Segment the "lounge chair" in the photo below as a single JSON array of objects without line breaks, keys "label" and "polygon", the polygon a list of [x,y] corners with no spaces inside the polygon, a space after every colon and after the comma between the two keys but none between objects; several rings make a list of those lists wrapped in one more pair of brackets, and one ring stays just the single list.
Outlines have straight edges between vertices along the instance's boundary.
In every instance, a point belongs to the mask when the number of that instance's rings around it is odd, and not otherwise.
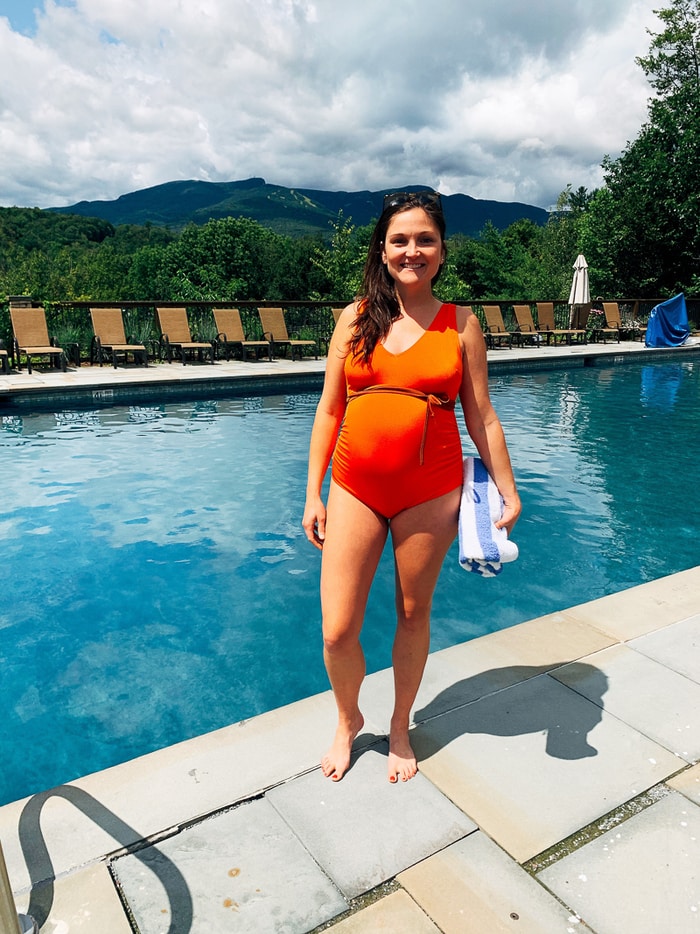
[{"label": "lounge chair", "polygon": [[624,334],[630,335],[634,341],[638,335],[642,341],[646,333],[646,327],[633,324],[627,325],[622,323],[618,302],[603,302],[603,306],[607,328],[612,330],[617,329],[620,335]]},{"label": "lounge chair", "polygon": [[541,333],[546,333],[548,342],[551,336],[556,344],[557,337],[569,344],[574,340],[580,343],[586,343],[586,329],[571,328],[563,329],[556,327],[554,319],[554,302],[536,302],[538,326]]},{"label": "lounge chair", "polygon": [[344,306],[342,307],[332,307],[331,310],[333,322],[333,325],[328,324],[319,335],[319,341],[324,350],[324,352],[327,356],[334,329],[337,324],[341,314],[344,310]]},{"label": "lounge chair", "polygon": [[520,340],[522,346],[522,338],[526,337],[530,339],[531,343],[539,344],[543,336],[547,337],[547,341],[549,344],[549,335],[544,331],[538,329],[533,320],[530,306],[525,304],[514,304],[513,308],[517,323],[517,333],[521,335]]},{"label": "lounge chair", "polygon": [[592,331],[592,338],[597,343],[602,337],[603,343],[606,343],[608,337],[615,338],[619,344],[621,337],[621,324],[619,318],[619,311],[617,303],[603,303],[603,311],[604,325],[598,327],[594,325]]},{"label": "lounge chair", "polygon": [[289,338],[283,307],[274,308],[258,308],[264,337],[270,341],[272,355],[274,355],[275,345],[290,346],[293,361],[296,350],[299,352],[299,360],[303,354],[303,348],[307,346],[314,348],[316,359],[318,359],[318,346],[316,340]]},{"label": "lounge chair", "polygon": [[43,307],[23,307],[19,308],[10,306],[10,313],[14,338],[15,357],[18,369],[21,369],[21,354],[25,354],[28,374],[32,374],[32,357],[47,357],[54,363],[60,365],[62,372],[66,372],[66,355],[63,348],[56,346],[49,337],[47,328],[45,312]]},{"label": "lounge chair", "polygon": [[504,323],[501,310],[499,305],[483,305],[482,309],[486,323],[486,327],[485,334],[488,348],[495,348],[496,342],[501,343],[506,340],[509,348],[512,348],[513,337],[513,333],[507,330]]},{"label": "lounge chair", "polygon": [[0,365],[3,374],[9,374],[9,361],[8,352],[3,345],[0,349]]},{"label": "lounge chair", "polygon": [[265,340],[248,340],[244,334],[239,308],[214,308],[213,313],[217,332],[216,341],[216,347],[223,349],[224,355],[227,361],[231,359],[232,348],[245,359],[248,350],[254,350],[257,359],[262,351],[266,351],[271,360],[271,350],[270,343]]},{"label": "lounge chair", "polygon": [[104,359],[111,357],[113,368],[117,368],[119,355],[123,354],[125,366],[129,355],[132,354],[134,363],[138,361],[144,365],[148,364],[146,347],[142,344],[133,343],[128,340],[125,334],[122,312],[121,308],[90,308],[94,336],[91,341],[90,356],[90,364],[94,364],[96,359],[101,367]]},{"label": "lounge chair", "polygon": [[207,354],[214,363],[214,345],[210,342],[193,341],[190,330],[185,307],[157,307],[156,311],[160,333],[161,346],[169,363],[172,362],[174,350],[178,351],[183,365],[186,364],[187,353],[197,354],[200,360]]}]

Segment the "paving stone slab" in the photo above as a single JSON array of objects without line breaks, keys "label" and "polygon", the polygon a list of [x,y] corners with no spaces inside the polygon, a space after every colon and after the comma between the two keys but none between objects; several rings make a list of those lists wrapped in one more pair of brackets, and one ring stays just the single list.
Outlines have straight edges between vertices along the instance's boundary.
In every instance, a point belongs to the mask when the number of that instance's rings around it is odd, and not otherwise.
[{"label": "paving stone slab", "polygon": [[252,934],[283,931],[287,934],[303,934],[348,909],[348,905],[336,888],[314,861],[275,810],[265,799],[259,799],[202,822],[156,845],[113,861],[113,868],[141,934],[225,934],[229,932]]},{"label": "paving stone slab", "polygon": [[[700,684],[625,645],[617,645],[585,658],[582,663],[574,663],[552,671],[552,676],[594,702],[603,704],[606,710],[688,762],[695,762],[700,756]],[[601,697],[599,692],[601,671],[607,682],[605,694]]]},{"label": "paving stone slab", "polygon": [[[32,916],[39,925],[42,934],[93,934],[100,931],[106,934],[133,934],[133,929],[129,921],[105,861],[94,865],[72,873],[55,881],[51,888],[45,884],[34,893],[39,910],[33,909]],[[25,914],[30,910],[28,893],[16,899],[18,913]]]},{"label": "paving stone slab", "polygon": [[440,934],[438,929],[405,892],[397,891],[383,898],[366,908],[333,925],[331,934],[374,934],[378,932],[385,934]]},{"label": "paving stone slab", "polygon": [[433,920],[444,934],[513,934],[564,934],[573,928],[581,934],[589,930],[584,924],[483,833],[478,832],[463,839],[400,874],[397,880]]},{"label": "paving stone slab", "polygon": [[696,615],[658,631],[631,641],[629,646],[694,681],[700,683],[700,615]]},{"label": "paving stone slab", "polygon": [[700,764],[699,764],[685,770],[668,780],[667,784],[672,788],[678,791],[696,804],[700,805]]},{"label": "paving stone slab", "polygon": [[[422,724],[411,731],[422,773],[519,862],[525,861],[677,771],[683,761],[548,675],[543,675]],[[600,671],[599,696],[603,696],[608,684]]]},{"label": "paving stone slab", "polygon": [[387,778],[387,743],[382,743],[360,754],[341,781],[333,783],[317,770],[270,790],[266,796],[346,897],[351,898],[368,891],[414,863],[475,830],[475,825],[419,773],[410,782],[391,784]]},{"label": "paving stone slab", "polygon": [[605,934],[659,934],[667,932],[677,934],[700,930],[700,809],[678,794],[672,792],[653,805],[538,874],[541,881],[581,915],[596,930]]},{"label": "paving stone slab", "polygon": [[657,630],[697,614],[699,609],[700,577],[700,566],[690,569],[576,606],[568,614],[612,636],[618,641],[627,641]]}]

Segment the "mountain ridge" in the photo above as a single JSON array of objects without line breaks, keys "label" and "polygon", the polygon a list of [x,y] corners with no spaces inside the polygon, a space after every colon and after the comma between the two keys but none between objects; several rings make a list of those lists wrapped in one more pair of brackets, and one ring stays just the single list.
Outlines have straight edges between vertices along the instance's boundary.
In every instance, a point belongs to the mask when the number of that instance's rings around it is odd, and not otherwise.
[{"label": "mountain ridge", "polygon": [[[210,220],[229,216],[250,218],[280,233],[295,236],[319,234],[327,237],[341,210],[344,218],[356,226],[366,226],[381,214],[383,196],[398,189],[366,190],[352,192],[288,187],[269,184],[262,178],[253,177],[245,180],[225,182],[194,180],[173,181],[124,194],[113,200],[81,201],[69,206],[48,208],[51,212],[101,218],[115,225],[125,224],[165,226],[178,230],[190,223],[203,224]],[[460,234],[476,237],[489,222],[501,231],[519,219],[526,218],[539,225],[545,224],[550,214],[544,209],[518,202],[503,202],[479,199],[464,194],[442,195],[443,206],[449,235]],[[399,189],[413,192],[427,190],[425,186],[409,185]]]}]

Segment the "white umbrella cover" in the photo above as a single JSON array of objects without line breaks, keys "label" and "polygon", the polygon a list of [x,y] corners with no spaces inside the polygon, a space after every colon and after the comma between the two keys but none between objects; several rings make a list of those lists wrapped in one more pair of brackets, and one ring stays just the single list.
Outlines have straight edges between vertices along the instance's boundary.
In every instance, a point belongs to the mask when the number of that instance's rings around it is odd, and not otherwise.
[{"label": "white umbrella cover", "polygon": [[578,317],[579,307],[590,304],[590,294],[588,274],[588,265],[583,255],[579,253],[573,266],[574,272],[569,299],[569,305],[572,306],[570,318],[570,327],[574,326],[571,322],[575,321]]}]

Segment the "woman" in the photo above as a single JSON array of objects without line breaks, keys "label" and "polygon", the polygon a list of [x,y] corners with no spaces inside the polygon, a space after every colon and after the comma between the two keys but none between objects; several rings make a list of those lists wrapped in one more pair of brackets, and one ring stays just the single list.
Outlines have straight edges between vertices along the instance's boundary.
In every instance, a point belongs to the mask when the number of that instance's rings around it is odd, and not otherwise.
[{"label": "woman", "polygon": [[[503,431],[489,398],[485,345],[480,325],[472,310],[441,303],[431,292],[446,258],[445,223],[437,192],[389,194],[371,239],[364,273],[363,297],[343,310],[330,343],[324,386],[311,434],[306,504],[302,523],[309,540],[322,550],[321,591],[325,664],[338,709],[338,724],[333,743],[321,762],[323,774],[337,782],[349,768],[352,744],[364,723],[357,701],[366,666],[359,639],[370,587],[390,530],[395,560],[397,626],[392,655],[396,702],[390,725],[389,781],[408,780],[417,773],[416,758],[409,741],[410,712],[418,690],[429,651],[431,602],[443,560],[456,535],[462,480],[462,453],[453,404],[459,395],[468,432],[506,503],[499,526],[511,531],[521,510]],[[327,507],[321,499],[321,488],[332,455],[333,465]]]}]

